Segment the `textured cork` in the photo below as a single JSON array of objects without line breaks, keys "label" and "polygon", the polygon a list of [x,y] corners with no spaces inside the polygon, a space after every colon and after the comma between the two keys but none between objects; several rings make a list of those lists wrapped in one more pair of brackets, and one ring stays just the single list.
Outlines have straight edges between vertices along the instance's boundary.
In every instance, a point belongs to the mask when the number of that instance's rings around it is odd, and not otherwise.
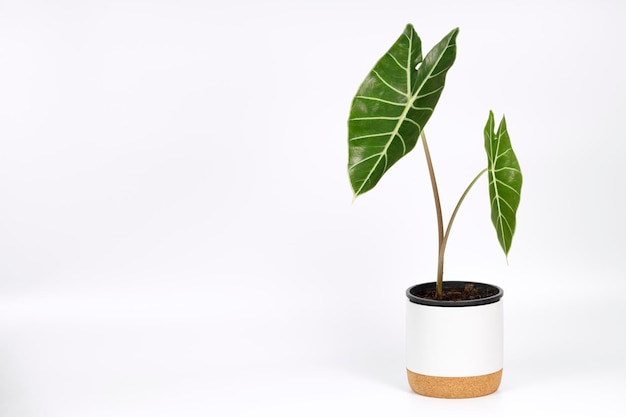
[{"label": "textured cork", "polygon": [[436,377],[423,375],[411,372],[407,369],[409,384],[414,392],[425,396],[441,398],[470,398],[484,396],[492,393],[496,391],[501,383],[502,373],[502,369],[494,373],[471,377]]}]

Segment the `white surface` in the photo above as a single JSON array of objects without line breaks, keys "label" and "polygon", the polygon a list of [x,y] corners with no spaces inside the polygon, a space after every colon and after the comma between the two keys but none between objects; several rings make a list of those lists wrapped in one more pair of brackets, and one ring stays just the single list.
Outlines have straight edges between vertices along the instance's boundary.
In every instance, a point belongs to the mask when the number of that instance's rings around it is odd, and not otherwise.
[{"label": "white surface", "polygon": [[406,366],[408,370],[422,375],[446,377],[464,377],[479,376],[493,373],[503,369],[503,299],[497,302],[479,306],[448,308],[422,305],[406,301]]},{"label": "white surface", "polygon": [[[0,1],[0,415],[13,417],[160,416],[478,415],[483,416],[550,415],[614,415],[626,387],[624,280],[623,112],[626,107],[626,68],[621,50],[626,34],[626,3],[619,1],[441,1],[432,6],[420,1],[301,2],[135,1]],[[433,278],[436,265],[434,214],[423,155],[417,151],[395,165],[375,190],[352,204],[347,176],[346,123],[350,102],[362,78],[408,23],[414,23],[427,50],[455,25],[460,27],[458,56],[437,109],[426,128],[447,216],[467,183],[483,167],[482,130],[490,108],[505,116],[525,177],[517,231],[507,266],[489,221],[486,183],[478,184],[457,218],[447,251],[446,278],[487,281],[505,289],[505,371],[500,392],[484,399],[450,401],[423,398],[411,393],[404,372],[404,289]]]}]

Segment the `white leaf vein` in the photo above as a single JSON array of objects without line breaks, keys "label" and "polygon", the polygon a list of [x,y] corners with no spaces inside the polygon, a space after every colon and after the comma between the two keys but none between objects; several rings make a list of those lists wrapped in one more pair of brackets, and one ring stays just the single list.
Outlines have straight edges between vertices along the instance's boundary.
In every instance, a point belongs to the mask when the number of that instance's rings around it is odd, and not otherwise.
[{"label": "white leaf vein", "polygon": [[408,94],[398,89],[389,83],[378,74],[378,72],[374,70],[372,70],[372,71],[381,82],[390,89],[401,95],[406,96],[408,96]]},{"label": "white leaf vein", "polygon": [[386,104],[397,106],[402,106],[402,107],[406,106],[406,103],[398,102],[387,100],[381,99],[381,98],[365,96],[356,96],[355,98],[366,100],[374,101]]}]

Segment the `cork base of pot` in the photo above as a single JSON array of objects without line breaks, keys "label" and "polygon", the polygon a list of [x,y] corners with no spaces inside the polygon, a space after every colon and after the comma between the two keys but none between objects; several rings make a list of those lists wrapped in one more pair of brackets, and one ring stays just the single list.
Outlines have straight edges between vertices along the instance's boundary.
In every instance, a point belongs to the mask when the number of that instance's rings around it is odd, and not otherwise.
[{"label": "cork base of pot", "polygon": [[494,373],[484,375],[469,377],[437,377],[418,374],[407,370],[409,384],[413,391],[421,395],[439,398],[470,398],[484,396],[492,393],[496,391],[500,385],[502,376],[502,369]]}]

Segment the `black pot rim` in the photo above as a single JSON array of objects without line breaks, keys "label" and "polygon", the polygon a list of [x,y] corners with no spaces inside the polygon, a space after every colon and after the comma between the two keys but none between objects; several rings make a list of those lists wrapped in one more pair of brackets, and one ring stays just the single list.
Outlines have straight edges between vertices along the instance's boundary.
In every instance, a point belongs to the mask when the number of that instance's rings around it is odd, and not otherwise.
[{"label": "black pot rim", "polygon": [[430,306],[443,307],[467,307],[491,304],[499,301],[503,296],[503,289],[494,285],[483,283],[468,281],[444,281],[443,285],[444,289],[463,287],[467,284],[471,284],[477,287],[496,289],[497,293],[491,296],[483,298],[471,300],[453,301],[436,300],[420,297],[415,294],[422,290],[431,290],[435,288],[437,282],[431,282],[414,285],[406,290],[406,295],[410,302],[417,304]]}]

